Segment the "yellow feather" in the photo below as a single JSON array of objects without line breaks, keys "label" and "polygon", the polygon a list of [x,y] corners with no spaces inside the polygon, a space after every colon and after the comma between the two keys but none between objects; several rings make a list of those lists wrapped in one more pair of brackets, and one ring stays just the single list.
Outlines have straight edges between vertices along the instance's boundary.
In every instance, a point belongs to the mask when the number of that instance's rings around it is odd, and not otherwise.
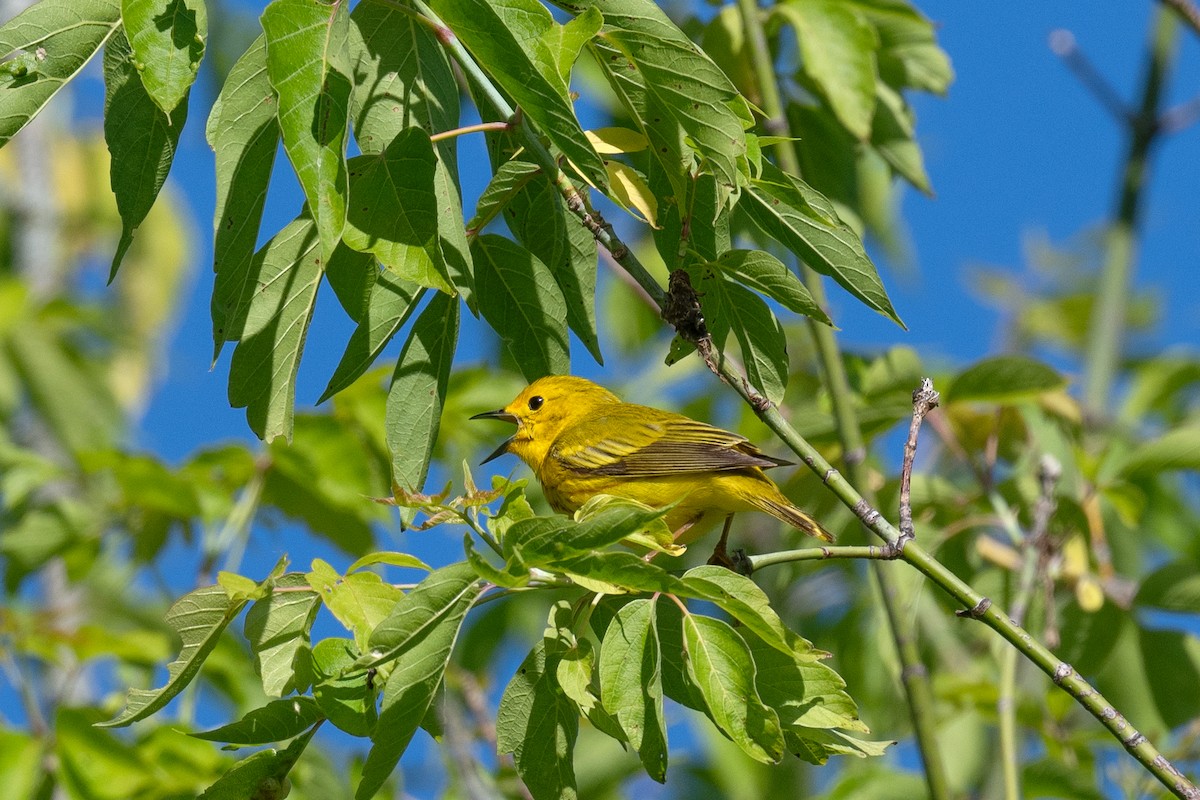
[{"label": "yellow feather", "polygon": [[615,394],[585,379],[571,376],[551,376],[534,381],[505,408],[476,416],[505,419],[518,425],[515,435],[498,449],[518,455],[534,470],[551,505],[560,512],[571,513],[597,494],[608,494],[659,507],[678,502],[665,518],[680,543],[690,542],[730,515],[744,511],[764,512],[810,535],[830,542],[834,537],[784,495],[762,470],[789,462],[766,455],[742,436],[668,411],[622,402]]}]

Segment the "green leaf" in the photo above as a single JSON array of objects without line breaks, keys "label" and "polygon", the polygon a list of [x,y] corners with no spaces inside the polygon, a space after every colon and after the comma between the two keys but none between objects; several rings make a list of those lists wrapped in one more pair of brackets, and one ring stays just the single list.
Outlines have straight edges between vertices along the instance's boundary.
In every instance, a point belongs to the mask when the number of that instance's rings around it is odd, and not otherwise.
[{"label": "green leaf", "polygon": [[748,578],[719,566],[705,565],[688,570],[681,579],[690,596],[712,602],[772,647],[786,654],[801,653],[814,660],[824,655],[809,643],[786,628],[771,605],[769,599],[759,586]]},{"label": "green leaf", "polygon": [[349,20],[346,3],[339,0],[330,6],[316,0],[275,0],[263,11],[261,22],[267,45],[267,73],[278,99],[278,115],[284,146],[302,187],[319,236],[322,254],[328,260],[340,239],[346,221],[347,171],[345,156],[352,69],[348,52]]},{"label": "green leaf", "polygon": [[198,672],[205,659],[212,651],[228,623],[240,612],[245,602],[231,603],[224,589],[219,586],[209,586],[192,591],[175,602],[165,615],[165,622],[182,638],[182,648],[177,658],[167,666],[167,681],[163,686],[152,690],[130,688],[125,709],[114,719],[97,724],[101,727],[123,727],[156,713],[189,684]]},{"label": "green leaf", "polygon": [[718,313],[729,326],[739,343],[747,375],[752,385],[776,405],[782,403],[788,379],[789,365],[786,349],[786,339],[781,325],[764,301],[758,296],[738,285],[721,279],[707,283],[720,294],[720,309]]},{"label": "green leaf", "polygon": [[1122,475],[1129,475],[1186,470],[1200,470],[1200,425],[1192,425],[1174,429],[1155,439],[1141,444],[1134,449],[1122,469]]},{"label": "green leaf", "polygon": [[224,343],[241,339],[246,314],[255,286],[252,276],[254,253],[270,178],[280,134],[276,116],[277,106],[266,72],[266,39],[260,35],[232,67],[209,116],[206,132],[207,141],[215,152],[217,201],[214,216],[214,270],[216,274],[211,303],[215,361]]},{"label": "green leaf", "polygon": [[1186,633],[1164,630],[1148,630],[1143,628],[1138,630],[1140,647],[1148,685],[1159,711],[1168,727],[1173,729],[1194,718],[1200,711],[1200,638]]},{"label": "green leaf", "polygon": [[459,311],[457,299],[438,292],[418,318],[399,357],[388,394],[386,423],[388,447],[392,458],[392,478],[394,483],[410,491],[419,491],[423,488],[433,447],[436,440],[447,389],[450,370],[458,339]]},{"label": "green leaf", "polygon": [[915,122],[912,112],[901,95],[886,84],[880,82],[876,88],[878,101],[871,133],[871,144],[883,159],[899,174],[920,190],[928,195],[932,194],[931,184],[925,169],[921,148],[915,139]]},{"label": "green leaf", "polygon": [[[794,643],[793,647],[785,651],[752,630],[744,637],[756,665],[756,686],[764,703],[776,711],[785,732],[801,728],[821,729],[838,728],[868,733],[868,727],[860,721],[856,704],[847,693],[845,681],[820,659],[827,655],[814,649],[808,642],[793,634],[789,637]],[[807,736],[807,731],[795,731],[801,736]]]},{"label": "green leaf", "polygon": [[33,407],[50,429],[51,434],[71,452],[75,454],[112,447],[122,426],[121,413],[113,399],[77,361],[71,352],[42,325],[25,324],[19,335],[5,336],[9,357],[24,386]]},{"label": "green leaf", "polygon": [[453,174],[453,161],[447,161],[440,153],[435,165],[434,190],[437,207],[438,245],[442,263],[446,265],[453,286],[460,294],[474,314],[476,306],[472,260],[469,243],[464,226],[461,195]]},{"label": "green leaf", "polygon": [[324,717],[314,700],[306,695],[279,699],[251,711],[238,721],[208,731],[189,734],[196,738],[245,746],[258,746],[286,740],[298,735]]},{"label": "green leaf", "polygon": [[534,800],[575,800],[577,792],[573,760],[579,720],[576,708],[557,684],[555,665],[548,660],[544,638],[534,646],[506,688],[500,702],[496,721],[497,749],[500,754],[512,753],[518,772]]},{"label": "green leaf", "polygon": [[248,798],[270,798],[286,796],[288,787],[287,776],[315,733],[314,728],[291,743],[287,748],[280,752],[270,749],[258,752],[240,761],[200,795],[197,800],[244,800]]},{"label": "green leaf", "polygon": [[120,3],[116,0],[42,0],[35,3],[0,27],[0,56],[8,60],[0,74],[0,148],[4,145],[36,115],[54,95],[76,75],[120,25]]},{"label": "green leaf", "polygon": [[119,800],[140,795],[159,788],[149,765],[138,749],[105,731],[98,730],[96,726],[103,714],[98,709],[59,707],[55,713],[53,733],[55,739],[54,752],[58,763],[53,776],[68,796],[86,798],[90,800]]},{"label": "green leaf", "polygon": [[359,662],[359,667],[372,667],[398,658],[427,637],[430,630],[449,614],[455,613],[464,598],[473,604],[483,587],[467,562],[459,562],[434,571],[398,602],[391,614],[376,627],[370,638],[370,649]]},{"label": "green leaf", "polygon": [[506,221],[515,238],[548,268],[562,293],[566,306],[566,321],[598,363],[603,363],[597,335],[595,312],[595,296],[598,258],[596,240],[578,218],[567,210],[562,196],[546,176],[535,176],[529,185],[514,197],[506,210]]},{"label": "green leaf", "polygon": [[763,251],[729,250],[719,256],[714,265],[720,272],[757,291],[775,300],[790,311],[808,316],[828,325],[832,325],[830,318],[814,301],[807,289],[797,276],[775,257]]},{"label": "green leaf", "polygon": [[22,731],[14,730],[0,731],[0,783],[12,798],[36,797],[38,786],[44,776],[41,761],[43,745],[39,739]]},{"label": "green leaf", "polygon": [[145,219],[166,179],[174,157],[179,137],[187,118],[187,102],[179,103],[170,115],[164,113],[153,101],[143,85],[128,40],[119,31],[109,39],[104,54],[105,99],[104,122],[105,139],[111,156],[110,178],[122,224],[122,232],[111,266],[109,280],[113,279],[133,239],[133,234]]},{"label": "green leaf", "polygon": [[864,740],[837,730],[828,730],[806,729],[801,732],[793,730],[786,733],[787,748],[799,758],[815,765],[824,765],[831,755],[850,755],[862,758],[883,756],[888,748],[896,742],[891,741],[879,742]]},{"label": "green leaf", "polygon": [[[280,439],[269,447],[271,468],[267,471],[261,501],[304,523],[316,534],[324,537],[348,554],[360,556],[372,549],[374,538],[371,523],[389,518],[388,510],[365,499],[385,493],[388,484],[385,465],[373,450],[364,446],[363,432],[337,416],[309,414],[296,418],[295,434],[290,447]],[[314,481],[313,476],[318,474],[322,479]]]},{"label": "green leaf", "polygon": [[415,311],[427,292],[386,272],[380,274],[372,287],[366,311],[360,319],[332,376],[317,403],[321,403],[349,386],[368,370],[382,351]]},{"label": "green leaf", "polygon": [[763,162],[763,178],[754,180],[749,191],[743,193],[738,206],[761,231],[781,242],[815,270],[834,279],[845,289],[868,306],[903,326],[888,297],[874,265],[866,254],[860,238],[840,220],[826,199],[801,181],[785,174],[768,162]]},{"label": "green leaf", "polygon": [[204,0],[122,0],[122,22],[138,64],[138,70],[145,89],[164,113],[169,114],[184,100],[195,78],[205,50],[205,40],[208,34],[207,12]]},{"label": "green leaf", "polygon": [[607,593],[620,593],[624,591],[686,593],[686,588],[679,579],[658,566],[631,553],[620,551],[594,552],[569,558],[554,565],[554,570],[563,572],[591,590]]},{"label": "green leaf", "polygon": [[1168,611],[1193,614],[1200,613],[1200,571],[1193,562],[1178,561],[1160,568],[1152,573],[1143,580],[1138,590],[1135,601],[1138,606],[1162,609]]},{"label": "green leaf", "polygon": [[294,416],[296,376],[323,271],[323,262],[317,248],[317,236],[312,220],[300,218],[287,225],[257,253],[251,268],[251,279],[258,287],[248,308],[243,335],[234,352],[230,367],[229,402],[234,408],[245,407],[249,427],[267,443],[280,435],[291,441]]},{"label": "green leaf", "polygon": [[649,776],[660,783],[665,783],[668,754],[666,728],[664,718],[660,652],[654,600],[640,599],[626,604],[610,623],[601,646],[599,670],[601,694],[606,709],[616,717],[630,744],[637,752]]},{"label": "green leaf", "polygon": [[253,653],[257,670],[262,679],[263,689],[268,696],[280,697],[294,690],[303,690],[309,684],[308,664],[307,660],[311,628],[321,600],[315,591],[295,591],[309,586],[303,573],[287,573],[274,580],[273,586],[290,591],[273,591],[249,607],[244,624],[244,633]]},{"label": "green leaf", "polygon": [[406,568],[416,568],[431,572],[433,568],[417,557],[406,553],[398,552],[376,552],[365,555],[354,562],[347,568],[346,573],[351,573],[369,566],[381,564]]},{"label": "green leaf", "polygon": [[598,34],[604,22],[603,15],[593,6],[561,26],[556,25],[546,30],[543,36],[543,41],[552,55],[563,82],[569,86],[571,71],[584,46]]},{"label": "green leaf", "polygon": [[232,602],[248,601],[260,599],[261,595],[259,584],[255,581],[247,577],[238,574],[225,571],[219,571],[217,577],[217,583],[224,589]]},{"label": "green leaf", "polygon": [[1008,355],[985,359],[967,368],[957,376],[944,394],[949,402],[984,402],[1009,403],[1034,397],[1043,393],[1063,388],[1067,383],[1066,379],[1050,366],[1026,356]]},{"label": "green leaf", "polygon": [[705,700],[714,721],[746,754],[763,763],[779,763],[784,753],[784,741],[778,714],[762,702],[755,686],[756,669],[752,655],[743,639],[728,624],[711,618],[690,614],[683,617],[683,630],[689,676]]},{"label": "green leaf", "polygon": [[482,235],[475,239],[472,252],[476,268],[476,286],[482,315],[502,338],[527,379],[531,381],[549,374],[566,374],[570,369],[565,303],[561,291],[546,265],[529,251],[501,236]]},{"label": "green leaf", "polygon": [[[402,131],[415,125],[431,135],[458,127],[459,91],[445,51],[430,28],[413,15],[383,3],[359,3],[351,14],[351,51],[357,54],[354,92],[351,98],[351,111],[355,126],[355,138],[365,154],[381,154]],[[434,145],[436,159],[433,183],[438,237],[426,259],[439,267],[470,307],[474,308],[469,247],[462,221],[462,210],[456,170],[456,137],[447,138]]]},{"label": "green leaf", "polygon": [[[649,162],[648,174],[652,186],[668,210],[678,210],[688,195],[693,158],[692,149],[686,142],[683,128],[674,116],[662,111],[657,100],[647,90],[642,75],[634,63],[621,50],[602,39],[595,39],[590,46],[596,62],[616,94],[647,140],[653,160]],[[676,251],[679,239],[677,231],[673,240]],[[661,178],[669,189],[657,187]],[[666,259],[669,266],[674,263],[672,259]],[[661,237],[656,230],[656,243]]]},{"label": "green leaf", "polygon": [[502,546],[505,556],[518,558],[528,565],[539,565],[558,562],[576,555],[608,547],[643,529],[663,516],[670,508],[656,509],[634,503],[614,503],[606,505],[598,512],[577,523],[558,517],[539,517],[515,522],[504,534]]},{"label": "green leaf", "polygon": [[353,668],[361,654],[351,639],[331,637],[321,640],[313,649],[313,666],[314,670],[313,697],[320,710],[334,726],[354,736],[369,736],[375,729],[377,721],[376,700],[377,692],[364,672],[354,672]]},{"label": "green leaf", "polygon": [[554,38],[552,31],[556,24],[547,9],[536,0],[508,0],[504,3],[492,3],[485,0],[431,0],[430,5],[502,89],[510,95],[523,112],[550,140],[596,187],[607,188],[607,180],[602,161],[586,138],[571,105],[568,85],[559,72],[557,58],[545,42]]},{"label": "green leaf", "polygon": [[857,10],[839,0],[790,0],[773,7],[772,11],[794,27],[801,52],[801,61],[804,72],[819,88],[841,123],[859,140],[866,140],[871,130],[876,98],[875,51],[877,44],[875,30]]},{"label": "green leaf", "polygon": [[[430,28],[412,14],[386,3],[358,3],[350,15],[350,50],[355,60],[351,112],[356,140],[364,154],[373,155],[383,153],[396,137],[407,128],[418,126],[429,135],[457,128],[460,101],[458,88],[445,51]],[[454,142],[453,138],[437,145],[445,160],[453,164]]]},{"label": "green leaf", "polygon": [[500,164],[477,202],[475,214],[467,225],[467,233],[474,236],[484,229],[541,170],[538,166],[530,162],[513,159]]},{"label": "green leaf", "polygon": [[354,633],[355,643],[364,650],[371,633],[381,621],[387,618],[404,595],[400,589],[384,582],[378,574],[371,572],[359,572],[341,576],[328,564],[320,559],[314,559],[311,572],[306,575],[308,583],[319,595],[324,603],[343,626]]},{"label": "green leaf", "polygon": [[576,636],[575,628],[578,623],[571,603],[566,600],[558,600],[551,607],[543,639],[549,661],[554,662],[555,678],[563,692],[593,724],[597,729],[622,743],[626,742],[626,737],[616,719],[604,709],[598,697],[594,678],[595,662],[595,650],[591,639],[584,636]]},{"label": "green leaf", "polygon": [[[735,88],[718,66],[684,34],[652,0],[594,0],[585,6],[600,9],[606,20],[600,38],[631,62],[641,77],[641,85],[648,96],[646,111],[652,120],[665,114],[673,118],[692,139],[705,164],[727,191],[738,185],[738,160],[746,156],[746,144],[742,120],[732,106],[740,99]],[[653,126],[644,130],[653,147],[660,147],[665,135],[660,137]],[[573,8],[584,6],[572,3]]]},{"label": "green leaf", "polygon": [[895,88],[909,87],[944,95],[954,76],[948,56],[936,43],[934,24],[909,3],[896,0],[850,0],[852,4],[867,18],[876,29],[880,45],[878,55],[879,75]]},{"label": "green leaf", "polygon": [[333,256],[326,264],[325,279],[334,292],[340,305],[349,317],[356,322],[360,322],[368,309],[371,295],[374,288],[383,272],[371,254],[355,251],[343,242],[336,249]]},{"label": "green leaf", "polygon": [[441,682],[464,619],[477,597],[478,590],[461,594],[437,619],[436,623],[424,629],[408,643],[387,682],[383,695],[379,723],[373,736],[373,743],[363,768],[363,777],[356,791],[356,798],[367,800],[374,797],[398,763],[417,728],[429,709]]},{"label": "green leaf", "polygon": [[343,238],[351,248],[372,253],[390,270],[402,279],[454,294],[437,242],[437,198],[434,192],[435,155],[428,134],[415,126],[398,134],[381,154],[359,156],[349,162],[350,188],[349,208]]}]

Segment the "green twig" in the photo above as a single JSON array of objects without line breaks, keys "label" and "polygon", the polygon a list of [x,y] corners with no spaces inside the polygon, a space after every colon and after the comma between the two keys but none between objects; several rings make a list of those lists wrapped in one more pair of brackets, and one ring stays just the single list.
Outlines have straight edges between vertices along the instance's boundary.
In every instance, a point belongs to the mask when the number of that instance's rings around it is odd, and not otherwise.
[{"label": "green twig", "polygon": [[[1045,546],[1050,519],[1055,507],[1054,493],[1062,468],[1052,456],[1044,455],[1038,469],[1041,492],[1034,511],[1034,522],[1030,535],[1021,539],[1022,559],[1017,588],[1010,608],[1010,616],[1016,624],[1023,625],[1038,577],[1044,567]],[[1019,741],[1017,735],[1016,710],[1017,701],[1016,682],[1018,665],[1016,648],[1006,648],[1001,655],[997,707],[999,719],[1001,763],[1006,800],[1021,800]]]},{"label": "green twig", "polygon": [[1084,374],[1084,406],[1092,420],[1108,417],[1109,396],[1119,367],[1142,207],[1150,154],[1162,130],[1159,117],[1159,108],[1176,46],[1177,16],[1161,7],[1157,12],[1148,54],[1139,112],[1128,119],[1129,147],[1120,182],[1113,219],[1106,236],[1105,256],[1088,337]]},{"label": "green twig", "polygon": [[[947,569],[916,542],[908,542],[897,556],[910,564],[964,607],[958,615],[980,620],[1000,634],[1102,723],[1149,772],[1178,797],[1197,800],[1200,791],[1176,768],[1097,691],[1069,665],[1059,659],[983,596]],[[725,363],[720,368],[722,378],[751,406],[762,421],[821,478],[832,493],[854,513],[867,528],[889,544],[895,544],[901,533],[887,520],[785,420],[779,410],[767,404]],[[589,218],[581,202],[571,203],[576,191],[555,160],[523,118],[517,130],[531,158],[555,179],[569,207],[592,231],[597,239],[661,307],[666,294],[631,251],[612,231]],[[470,82],[504,119],[513,119],[514,112],[478,65],[422,0],[413,0],[416,7],[439,25],[441,39]]]},{"label": "green twig", "polygon": [[[753,556],[747,555],[743,557],[749,572],[784,563],[836,559],[852,559],[893,560],[897,558],[897,551],[886,546],[867,545],[863,546],[828,546],[780,551]],[[733,558],[738,564],[738,554]]]}]

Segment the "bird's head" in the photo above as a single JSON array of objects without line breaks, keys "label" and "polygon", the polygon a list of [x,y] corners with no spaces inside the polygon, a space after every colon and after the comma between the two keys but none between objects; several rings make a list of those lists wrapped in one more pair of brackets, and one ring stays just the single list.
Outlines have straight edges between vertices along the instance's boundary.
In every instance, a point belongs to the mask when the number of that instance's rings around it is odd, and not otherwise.
[{"label": "bird's head", "polygon": [[621,402],[618,397],[608,390],[586,379],[572,376],[548,376],[536,380],[524,389],[513,401],[503,408],[475,415],[470,419],[498,419],[517,424],[517,431],[505,441],[481,463],[485,463],[505,453],[512,453],[519,456],[536,471],[540,466],[553,442],[564,430],[595,413],[598,407]]}]

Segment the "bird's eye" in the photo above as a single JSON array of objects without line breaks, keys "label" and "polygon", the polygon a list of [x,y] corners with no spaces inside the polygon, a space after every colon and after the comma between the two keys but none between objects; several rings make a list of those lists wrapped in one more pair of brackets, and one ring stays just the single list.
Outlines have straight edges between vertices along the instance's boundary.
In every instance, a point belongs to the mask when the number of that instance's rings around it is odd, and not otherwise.
[{"label": "bird's eye", "polygon": [[532,411],[536,411],[541,408],[544,402],[544,398],[541,396],[532,396],[528,402],[528,406]]}]

